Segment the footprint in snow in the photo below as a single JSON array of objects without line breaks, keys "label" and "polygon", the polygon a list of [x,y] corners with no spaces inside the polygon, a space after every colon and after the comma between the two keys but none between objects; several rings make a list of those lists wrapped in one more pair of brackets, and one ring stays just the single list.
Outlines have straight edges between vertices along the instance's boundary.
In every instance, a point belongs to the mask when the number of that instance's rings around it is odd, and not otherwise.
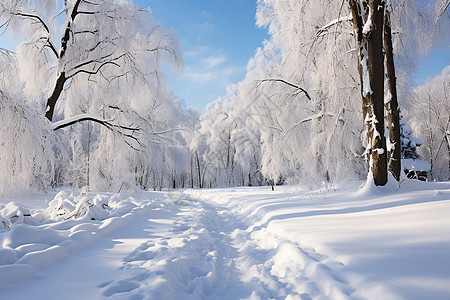
[{"label": "footprint in snow", "polygon": [[[103,295],[107,297],[113,296],[113,295],[117,294],[130,292],[138,288],[139,288],[139,284],[135,282],[124,280],[118,280],[120,281],[112,282],[106,282],[102,284],[99,285],[100,288],[107,288],[103,291]],[[143,299],[142,295],[136,294],[134,294],[132,299],[138,299],[140,298],[135,298],[133,297],[137,297],[141,296],[140,300],[141,299]]]}]

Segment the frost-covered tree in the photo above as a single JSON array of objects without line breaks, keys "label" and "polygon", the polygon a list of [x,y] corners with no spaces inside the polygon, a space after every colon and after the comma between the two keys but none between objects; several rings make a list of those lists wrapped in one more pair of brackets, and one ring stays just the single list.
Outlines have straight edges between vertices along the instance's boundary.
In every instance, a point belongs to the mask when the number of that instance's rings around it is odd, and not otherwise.
[{"label": "frost-covered tree", "polygon": [[[34,0],[7,0],[0,3],[0,23],[2,28],[20,31],[23,36],[23,42],[18,50],[21,73],[29,95],[38,96],[41,92],[46,99],[45,114],[49,121],[53,119],[56,105],[64,90],[71,86],[71,80],[80,75],[95,75],[109,81],[124,77],[131,81],[135,78],[141,78],[147,75],[146,61],[157,61],[164,53],[168,53],[178,60],[177,41],[175,35],[152,23],[149,10],[139,8],[127,1],[91,0],[52,1]],[[89,76],[84,76],[91,80],[96,80]]]},{"label": "frost-covered tree", "polygon": [[227,93],[223,98],[219,98],[208,106],[205,113],[201,116],[198,131],[201,137],[196,139],[193,144],[197,153],[201,153],[201,160],[205,166],[205,183],[211,186],[229,186],[258,185],[263,184],[260,175],[260,148],[261,142],[259,138],[259,131],[240,98],[238,86],[231,86],[227,89]]},{"label": "frost-covered tree", "polygon": [[61,168],[67,161],[67,154],[61,141],[51,129],[46,119],[33,108],[18,101],[11,95],[6,92],[0,90],[0,110],[1,114],[0,123],[0,195],[12,197],[19,195],[26,191],[38,189],[43,190],[56,186],[62,183],[64,174]]},{"label": "frost-covered tree", "polygon": [[[369,161],[376,185],[384,185],[387,179],[388,155],[390,170],[398,180],[400,172],[400,141],[397,99],[397,76],[406,74],[395,69],[394,62],[402,68],[410,63],[411,49],[417,49],[416,45],[428,45],[428,39],[424,38],[424,27],[414,1],[306,1],[262,0],[258,2],[257,24],[268,27],[271,38],[256,55],[246,80],[249,84],[251,79],[255,84],[247,89],[252,96],[247,97],[254,107],[264,108],[255,114],[260,118],[260,123],[267,127],[267,141],[263,147],[281,156],[267,155],[263,148],[263,168],[269,164],[278,167],[286,175],[272,174],[273,180],[277,177],[289,177],[296,172],[301,178],[311,177],[315,180],[338,181],[349,174],[360,175],[362,170],[359,160],[360,147],[355,146],[355,140],[360,138],[361,126],[357,116],[362,107],[363,116],[366,126],[363,145],[370,157]],[[385,110],[387,111],[390,143],[386,144],[384,136],[384,124]],[[358,89],[364,105],[357,106],[355,101]],[[268,167],[271,172],[278,168]],[[284,145],[277,150],[278,143]],[[391,32],[397,33],[393,38]]]},{"label": "frost-covered tree", "polygon": [[431,167],[431,179],[440,180],[448,180],[450,177],[450,68],[448,65],[440,75],[435,78],[424,85],[420,86],[416,89],[416,95],[414,99],[413,105],[408,112],[409,118],[414,121],[411,123],[414,131],[423,142],[422,146],[419,151],[421,157],[429,162]]},{"label": "frost-covered tree", "polygon": [[9,0],[0,2],[0,27],[22,36],[23,43],[19,46],[16,60],[20,75],[19,84],[24,86],[24,100],[43,109],[47,119],[55,121],[52,127],[66,137],[71,158],[66,183],[78,187],[89,185],[92,189],[113,190],[134,186],[163,188],[173,184],[173,177],[182,182],[186,167],[186,142],[179,132],[184,127],[182,106],[169,91],[160,68],[161,59],[169,58],[177,66],[181,65],[177,38],[174,32],[165,30],[161,25],[153,22],[150,9],[141,9],[129,1],[91,0],[51,1],[33,0]]},{"label": "frost-covered tree", "polygon": [[[361,128],[358,116],[361,106],[353,100],[358,89],[358,84],[355,61],[354,41],[351,35],[352,29],[350,21],[351,16],[346,6],[344,11],[340,1],[302,1],[260,1],[257,16],[257,23],[261,26],[267,26],[271,37],[257,53],[249,65],[246,81],[246,86],[241,89],[249,94],[242,99],[247,99],[257,123],[261,126],[262,152],[262,171],[272,181],[299,179],[314,184],[325,182],[338,182],[347,179],[359,178],[364,173],[364,164],[361,158],[363,151],[360,140]],[[326,6],[327,10],[319,9]]]},{"label": "frost-covered tree", "polygon": [[5,49],[0,48],[0,90],[16,97],[20,95],[23,87],[18,74],[19,73],[18,69],[17,58],[16,54],[12,52]]}]

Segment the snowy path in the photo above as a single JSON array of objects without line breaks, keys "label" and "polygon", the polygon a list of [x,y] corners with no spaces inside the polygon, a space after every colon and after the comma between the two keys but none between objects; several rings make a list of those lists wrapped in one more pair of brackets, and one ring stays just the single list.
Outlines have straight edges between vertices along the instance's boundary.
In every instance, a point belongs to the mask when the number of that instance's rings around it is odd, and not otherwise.
[{"label": "snowy path", "polygon": [[[163,235],[150,237],[123,259],[123,270],[132,271],[133,275],[105,284],[103,295],[112,296],[118,287],[134,287],[132,291],[128,292],[135,299],[143,298],[150,299],[238,299],[242,295],[241,290],[246,288],[240,285],[238,272],[232,259],[237,256],[237,250],[229,245],[229,238],[230,222],[214,207],[203,202],[191,199],[180,194],[172,194],[173,201],[179,204],[181,208],[171,229]],[[126,293],[116,295],[120,298],[125,297]]]},{"label": "snowy path", "polygon": [[[346,281],[333,271],[334,268],[339,268],[342,264],[334,262],[324,255],[317,252],[313,249],[305,249],[301,247],[294,241],[288,240],[274,233],[267,230],[267,225],[254,225],[260,223],[259,216],[252,213],[244,215],[241,210],[233,209],[233,202],[223,200],[227,196],[223,194],[218,195],[219,200],[214,196],[214,192],[199,193],[197,197],[210,201],[216,205],[228,203],[224,206],[215,206],[220,210],[219,215],[224,215],[229,228],[227,238],[239,254],[233,257],[234,264],[238,266],[240,279],[246,286],[246,293],[232,299],[244,298],[263,299],[357,299],[350,295],[356,291]],[[215,207],[211,203],[208,207]],[[229,195],[233,195],[232,190]],[[205,194],[204,198],[200,194]]]},{"label": "snowy path", "polygon": [[[34,274],[24,282],[13,283],[0,288],[1,297],[25,299],[29,298],[50,299],[97,299],[101,298],[118,299],[241,299],[245,298],[262,299],[284,299],[288,296],[300,299],[312,299],[319,295],[333,293],[346,294],[354,291],[335,276],[329,267],[321,262],[324,258],[320,254],[307,251],[288,241],[279,242],[277,237],[264,233],[264,228],[251,227],[246,216],[230,212],[229,208],[207,200],[195,198],[195,192],[188,191],[183,193],[169,193],[169,202],[176,205],[167,205],[160,209],[150,208],[128,216],[129,220],[105,232],[96,232],[96,238],[85,240],[82,248],[68,255],[67,259],[57,260],[52,264],[50,259],[49,267],[41,266],[42,271]],[[20,289],[25,285],[28,289]]]},{"label": "snowy path", "polygon": [[348,296],[355,291],[341,279],[324,263],[325,257],[313,251],[308,251],[289,241],[279,241],[278,237],[264,234],[264,229],[251,228],[248,232],[249,224],[245,224],[246,216],[231,214],[229,209],[206,200],[196,199],[190,193],[172,194],[174,202],[182,204],[177,220],[173,224],[173,228],[163,236],[150,238],[123,259],[123,270],[132,271],[132,276],[102,284],[104,296],[117,296],[121,298],[128,294],[135,299],[158,299],[239,299],[252,297],[262,299],[284,299],[288,296],[294,299],[310,299],[325,295],[334,298]]},{"label": "snowy path", "polygon": [[[220,189],[138,193],[129,195],[91,195],[108,200],[112,209],[111,216],[102,221],[81,220],[48,222],[35,225],[16,225],[9,230],[0,234],[0,251],[0,299],[245,299],[446,299],[450,293],[448,268],[450,264],[450,185],[437,185],[420,187],[388,196],[375,194],[355,194],[349,195],[348,191],[307,192],[298,188],[281,188],[274,192],[267,188]],[[7,259],[14,253],[16,261]]]}]

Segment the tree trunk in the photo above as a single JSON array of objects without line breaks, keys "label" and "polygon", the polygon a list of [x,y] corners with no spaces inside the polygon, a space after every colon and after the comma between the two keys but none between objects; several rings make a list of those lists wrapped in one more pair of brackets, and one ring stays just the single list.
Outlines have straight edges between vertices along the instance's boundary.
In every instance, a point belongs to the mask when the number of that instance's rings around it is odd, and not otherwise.
[{"label": "tree trunk", "polygon": [[58,77],[56,84],[53,91],[51,95],[47,100],[45,116],[48,120],[52,121],[54,112],[54,109],[57,101],[63,90],[65,81],[66,81],[65,72],[62,72]]},{"label": "tree trunk", "polygon": [[[51,95],[47,100],[45,116],[48,120],[52,121],[55,106],[62,92],[64,87],[64,83],[65,83],[67,79],[65,76],[65,72],[60,70],[61,72],[58,77],[56,83],[55,87]],[[73,5],[72,10],[68,21],[66,25],[63,37],[61,39],[61,47],[60,52],[58,58],[58,62],[65,58],[64,57],[67,50],[69,40],[71,31],[72,23],[77,15],[79,6],[82,0],[77,0]],[[66,13],[69,15],[67,3],[63,6],[66,8]]]},{"label": "tree trunk", "polygon": [[371,18],[372,28],[367,37],[367,50],[368,56],[367,63],[372,93],[369,93],[369,97],[373,106],[374,118],[372,121],[372,126],[375,130],[372,134],[371,145],[372,152],[371,156],[372,160],[372,169],[375,185],[380,186],[387,184],[387,159],[386,142],[384,134],[384,66],[383,43],[384,4],[383,0],[369,0],[369,18]]},{"label": "tree trunk", "polygon": [[387,153],[388,165],[388,169],[396,180],[399,181],[401,172],[401,141],[400,132],[399,111],[397,95],[395,70],[393,54],[392,39],[390,19],[389,11],[386,10],[384,30],[384,44],[386,59],[386,70],[388,89],[388,98],[385,104],[387,112],[388,120],[389,138],[390,146]]},{"label": "tree trunk", "polygon": [[[355,36],[356,42],[358,49],[358,71],[360,79],[360,89],[362,100],[362,104],[363,120],[364,120],[367,132],[367,139],[369,140],[371,125],[370,121],[373,117],[373,112],[368,98],[364,91],[363,80],[364,82],[363,73],[363,61],[368,58],[364,58],[367,56],[366,46],[366,42],[363,38],[362,30],[364,25],[362,17],[363,13],[363,9],[358,1],[354,0],[349,0],[350,5],[352,13],[352,19],[353,25],[355,32]],[[369,162],[370,160],[370,151],[368,143],[366,151],[366,161]],[[371,168],[370,164],[368,168]]]},{"label": "tree trunk", "polygon": [[[384,1],[380,0],[368,0],[368,7],[361,7],[360,2],[355,0],[349,0],[353,18],[353,24],[355,31],[359,57],[358,70],[360,76],[361,88],[363,117],[366,124],[367,132],[367,153],[370,157],[370,170],[373,174],[374,182],[377,186],[386,184],[387,180],[387,162],[386,141],[384,135],[384,71],[383,38]],[[363,15],[366,15],[366,25],[363,21]],[[367,26],[367,22],[371,22],[371,26]]]},{"label": "tree trunk", "polygon": [[197,166],[198,172],[199,188],[203,188],[203,183],[201,175],[200,161],[199,160],[198,152],[197,151],[195,152],[196,156]]}]

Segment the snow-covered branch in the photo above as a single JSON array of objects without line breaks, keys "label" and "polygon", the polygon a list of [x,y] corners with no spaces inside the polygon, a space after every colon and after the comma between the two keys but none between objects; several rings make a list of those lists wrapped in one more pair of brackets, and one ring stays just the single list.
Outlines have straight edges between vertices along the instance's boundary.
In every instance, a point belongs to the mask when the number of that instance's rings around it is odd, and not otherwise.
[{"label": "snow-covered branch", "polygon": [[353,18],[352,15],[348,15],[350,16],[336,18],[320,28],[320,30],[319,28],[315,34],[316,38],[317,37],[321,36],[323,33],[327,31],[332,27],[341,23],[352,21]]},{"label": "snow-covered branch", "polygon": [[450,0],[447,0],[443,1],[441,6],[438,9],[436,19],[434,23],[435,26],[441,19],[444,14],[447,13],[447,15],[450,19],[450,16],[448,10],[450,6]]},{"label": "snow-covered branch", "polygon": [[116,128],[133,131],[138,131],[141,129],[132,127],[119,125],[111,123],[112,120],[106,120],[92,114],[85,113],[67,119],[55,122],[52,125],[52,129],[55,131],[72,125],[79,122],[86,121],[92,121],[100,124],[110,129]]},{"label": "snow-covered branch", "polygon": [[59,55],[54,44],[52,42],[50,38],[50,31],[48,26],[47,25],[40,16],[33,14],[20,12],[16,12],[15,15],[28,19],[32,19],[38,22],[46,32],[47,33],[47,37],[45,38],[46,42],[46,46],[50,48],[56,57],[59,58]]},{"label": "snow-covered branch", "polygon": [[297,85],[291,83],[283,79],[264,79],[262,80],[256,80],[260,83],[257,85],[259,85],[265,82],[278,82],[283,83],[294,88],[303,92],[308,99],[309,100],[311,100],[311,98],[308,93],[305,89]]}]

